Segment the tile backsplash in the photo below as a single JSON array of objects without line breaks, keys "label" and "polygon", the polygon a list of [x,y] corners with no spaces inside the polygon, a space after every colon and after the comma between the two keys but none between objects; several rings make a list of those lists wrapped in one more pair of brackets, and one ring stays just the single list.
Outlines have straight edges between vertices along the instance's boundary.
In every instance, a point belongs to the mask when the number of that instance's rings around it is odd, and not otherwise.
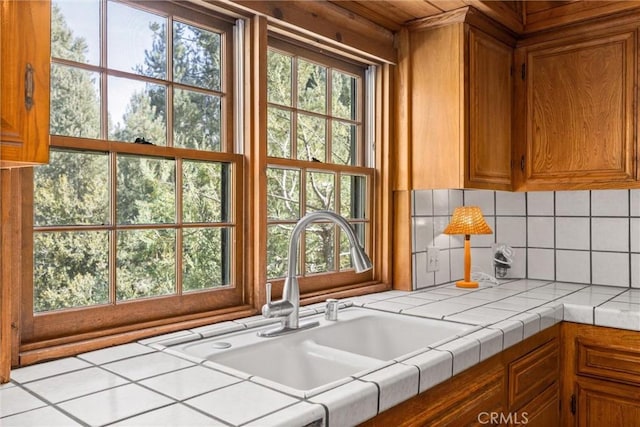
[{"label": "tile backsplash", "polygon": [[[493,230],[494,234],[471,236],[472,258],[472,271],[480,271],[494,275],[492,247],[499,243],[507,244],[514,249],[514,260],[507,277],[537,279],[640,288],[640,190],[603,190],[518,193],[482,190],[417,190],[413,192],[412,222],[413,242],[413,288],[417,289],[461,279],[463,275],[463,236],[442,234],[455,207],[463,205],[479,205],[487,222]],[[427,249],[434,246],[440,249],[438,272],[427,272]]]}]

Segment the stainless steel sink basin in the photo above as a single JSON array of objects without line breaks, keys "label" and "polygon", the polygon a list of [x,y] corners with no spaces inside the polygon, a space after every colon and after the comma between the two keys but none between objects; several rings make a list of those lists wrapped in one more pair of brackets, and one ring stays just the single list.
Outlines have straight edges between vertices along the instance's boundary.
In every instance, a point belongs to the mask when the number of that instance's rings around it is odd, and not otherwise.
[{"label": "stainless steel sink basin", "polygon": [[171,347],[171,351],[210,361],[219,369],[257,377],[251,379],[274,386],[271,382],[286,386],[290,392],[303,397],[308,397],[330,386],[349,381],[352,375],[384,366],[394,359],[427,347],[439,341],[452,338],[476,328],[475,326],[432,319],[426,319],[361,308],[351,307],[340,311],[337,322],[326,321],[321,315],[316,316],[321,323],[318,327],[272,338],[259,338],[256,332],[266,328],[258,328],[200,340]]}]

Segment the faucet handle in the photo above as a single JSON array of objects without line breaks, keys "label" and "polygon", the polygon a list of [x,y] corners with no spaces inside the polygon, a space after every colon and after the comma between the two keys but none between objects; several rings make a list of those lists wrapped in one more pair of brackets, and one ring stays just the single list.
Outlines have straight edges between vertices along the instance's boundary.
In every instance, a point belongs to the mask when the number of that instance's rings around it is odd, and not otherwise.
[{"label": "faucet handle", "polygon": [[266,283],[266,305],[270,305],[271,304],[271,300],[272,284],[270,283]]},{"label": "faucet handle", "polygon": [[339,300],[337,299],[326,299],[325,320],[336,321],[338,320],[338,318]]}]

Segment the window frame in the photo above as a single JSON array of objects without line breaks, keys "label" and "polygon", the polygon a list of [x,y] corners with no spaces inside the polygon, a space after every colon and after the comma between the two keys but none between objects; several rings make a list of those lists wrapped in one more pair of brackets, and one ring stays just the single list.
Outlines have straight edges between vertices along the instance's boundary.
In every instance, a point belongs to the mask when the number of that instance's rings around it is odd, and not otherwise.
[{"label": "window frame", "polygon": [[[100,92],[100,139],[54,135],[50,136],[50,148],[55,149],[107,153],[109,160],[111,221],[108,225],[72,226],[34,226],[33,215],[26,219],[25,253],[34,254],[34,235],[39,232],[103,230],[109,232],[109,277],[110,301],[105,304],[77,307],[56,311],[34,313],[34,265],[33,255],[24,259],[25,271],[21,301],[22,342],[38,342],[37,347],[69,337],[73,340],[99,334],[95,329],[124,331],[137,329],[145,325],[166,324],[210,316],[220,310],[246,310],[246,283],[243,268],[244,248],[242,244],[244,237],[244,157],[234,152],[234,61],[235,55],[233,19],[223,19],[208,9],[191,4],[185,5],[159,1],[121,2],[168,18],[168,30],[172,31],[173,17],[182,22],[206,28],[214,28],[223,34],[221,49],[223,64],[223,76],[220,91],[223,122],[221,126],[221,151],[205,151],[173,146],[172,107],[171,95],[167,96],[167,145],[150,145],[104,139],[107,135],[107,99],[106,82],[109,76],[133,78],[138,81],[159,82],[168,87],[194,89],[189,86],[173,82],[169,75],[165,81],[107,68],[104,36],[101,45],[101,60],[98,66],[51,57],[51,64],[69,65],[101,74]],[[177,230],[195,227],[202,224],[185,224],[182,220],[182,198],[178,194],[182,192],[178,163],[186,160],[223,162],[230,165],[229,184],[235,190],[227,222],[206,223],[209,228],[233,227],[233,248],[230,254],[230,286],[181,293],[181,244]],[[114,273],[116,260],[114,252],[118,230],[139,229],[176,229],[176,263],[175,294],[116,301]],[[118,223],[114,210],[116,168],[115,164],[117,155],[131,155],[143,158],[161,158],[175,161],[176,214],[174,223],[122,225]],[[26,183],[27,204],[33,212],[34,181],[32,172]],[[100,3],[102,34],[106,34],[106,1]]]},{"label": "window frame", "polygon": [[[358,114],[355,120],[344,120],[351,123],[359,123],[361,140],[357,148],[357,165],[348,165],[268,156],[266,145],[268,141],[264,138],[264,168],[274,167],[299,170],[301,178],[300,182],[301,206],[305,201],[302,176],[309,172],[331,172],[336,174],[335,189],[337,195],[340,184],[338,179],[341,174],[357,175],[366,177],[366,214],[364,219],[348,219],[350,223],[361,223],[367,226],[364,242],[360,242],[372,259],[376,258],[375,253],[377,249],[374,245],[376,232],[374,225],[377,214],[376,170],[375,165],[368,165],[373,148],[373,142],[368,130],[376,124],[371,123],[367,108],[372,97],[374,102],[377,94],[370,90],[368,70],[367,66],[361,62],[315,47],[308,43],[273,32],[268,32],[266,50],[272,49],[290,56],[294,56],[360,77]],[[341,270],[339,256],[334,261],[335,271],[308,274],[304,272],[304,253],[305,239],[301,238],[298,256],[299,275],[298,280],[302,299],[313,299],[318,296],[356,288],[365,288],[376,283],[376,268],[359,274],[352,270]],[[264,283],[268,281],[273,287],[275,297],[282,292],[285,277],[267,278],[267,261],[265,253],[264,261],[260,266],[260,275]],[[297,112],[308,113],[296,107],[295,88],[292,94],[292,105],[287,107],[279,104],[271,104],[265,95],[265,111],[272,105],[283,110],[290,111],[293,117]],[[269,225],[278,224],[295,224],[297,220],[283,220],[275,221],[267,219],[266,206],[261,213],[264,217],[265,231]],[[332,119],[343,119],[333,116],[328,111],[323,114],[314,114],[327,118],[329,124]],[[266,249],[268,235],[266,230],[261,238]],[[338,200],[335,200],[334,212],[339,212]],[[293,79],[296,73],[292,73],[292,86],[296,88],[297,84]],[[296,144],[296,137],[291,135],[291,145]],[[266,194],[266,177],[263,186]],[[265,114],[265,135],[267,127]],[[340,250],[334,247],[334,253]],[[266,60],[264,66],[266,76]],[[327,109],[331,108],[327,101]],[[267,83],[265,78],[265,93]]]}]

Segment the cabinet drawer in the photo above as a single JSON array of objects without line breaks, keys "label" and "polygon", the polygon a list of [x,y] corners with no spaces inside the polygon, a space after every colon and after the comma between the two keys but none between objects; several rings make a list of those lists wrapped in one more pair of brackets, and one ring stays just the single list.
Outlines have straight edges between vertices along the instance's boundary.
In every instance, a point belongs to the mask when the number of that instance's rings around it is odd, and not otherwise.
[{"label": "cabinet drawer", "polygon": [[511,410],[516,410],[525,403],[529,401],[556,381],[559,377],[559,348],[557,339],[553,339],[534,350],[528,354],[510,363],[508,367],[509,373],[509,383],[508,387],[509,401],[509,406]]},{"label": "cabinet drawer", "polygon": [[640,349],[634,349],[630,347],[621,348],[611,344],[604,345],[580,338],[576,339],[577,361],[576,371],[578,375],[583,375],[640,386]]}]

